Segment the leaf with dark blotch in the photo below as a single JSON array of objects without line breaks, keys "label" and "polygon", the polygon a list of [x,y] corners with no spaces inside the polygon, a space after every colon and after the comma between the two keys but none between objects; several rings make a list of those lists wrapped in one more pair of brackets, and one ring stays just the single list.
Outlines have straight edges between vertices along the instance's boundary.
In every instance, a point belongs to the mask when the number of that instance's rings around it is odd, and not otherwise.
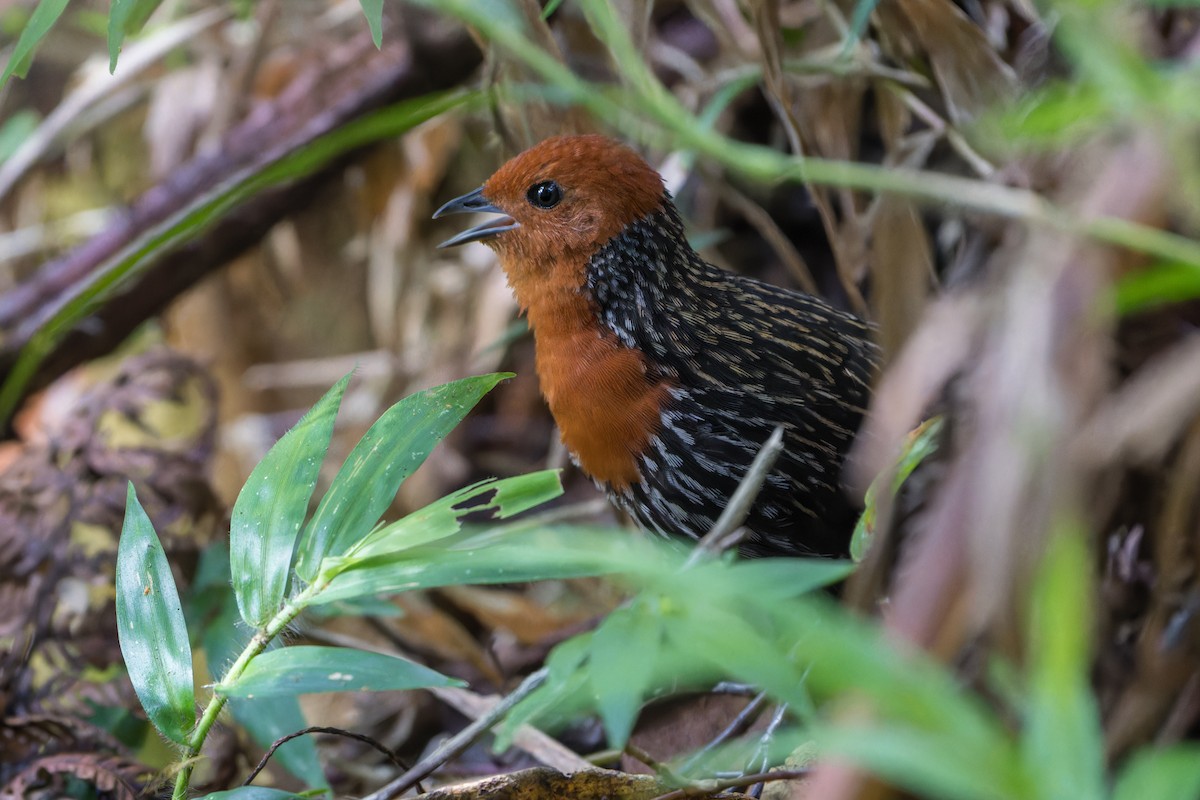
[{"label": "leaf with dark blotch", "polygon": [[306,581],[313,581],[322,559],[329,555],[340,556],[369,532],[393,500],[401,484],[425,459],[432,450],[466,415],[487,392],[510,374],[497,373],[460,380],[410,395],[388,409],[361,439],[342,466],[302,536],[296,566],[297,573]]}]

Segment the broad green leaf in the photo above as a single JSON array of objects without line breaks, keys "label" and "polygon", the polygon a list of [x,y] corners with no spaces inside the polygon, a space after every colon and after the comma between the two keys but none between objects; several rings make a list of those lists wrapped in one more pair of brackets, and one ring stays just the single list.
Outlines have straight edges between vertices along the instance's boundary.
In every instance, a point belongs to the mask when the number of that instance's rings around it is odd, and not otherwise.
[{"label": "broad green leaf", "polygon": [[363,12],[367,20],[374,44],[377,48],[381,48],[382,38],[382,12],[383,0],[360,0],[360,4]]},{"label": "broad green leaf", "polygon": [[1159,749],[1144,748],[1133,755],[1117,780],[1111,800],[1142,800],[1148,798],[1156,800],[1193,800],[1200,796],[1200,748],[1193,744],[1188,744]]},{"label": "broad green leaf", "polygon": [[259,171],[233,181],[220,183],[212,192],[202,195],[95,269],[86,287],[67,301],[33,334],[0,386],[0,421],[9,419],[39,365],[65,335],[93,313],[94,309],[115,291],[169,250],[179,247],[201,235],[207,228],[245,201],[273,187],[311,175],[345,153],[373,142],[394,137],[429,119],[478,97],[478,93],[455,92],[435,94],[399,103],[372,113],[283,156]]},{"label": "broad green leaf", "polygon": [[68,0],[40,0],[21,33],[4,70],[0,75],[0,90],[2,90],[11,76],[24,77],[34,52],[40,42],[51,29],[68,5]]},{"label": "broad green leaf", "polygon": [[[347,551],[346,556],[336,563],[347,565],[355,560],[388,555],[443,539],[460,532],[462,516],[492,511],[498,519],[505,519],[561,495],[562,488],[558,470],[547,470],[506,479],[489,479],[457,491],[371,533]],[[470,504],[473,500],[491,494],[485,502]]]},{"label": "broad green leaf", "polygon": [[242,786],[229,790],[214,792],[203,796],[198,800],[308,800],[307,796],[268,787],[251,785],[249,786]]},{"label": "broad green leaf", "polygon": [[274,445],[249,476],[234,505],[231,517],[230,544],[232,581],[242,619],[253,628],[262,627],[280,608],[288,582],[295,545],[330,441],[341,400],[351,376],[347,375],[331,388],[305,416]]},{"label": "broad green leaf", "polygon": [[465,684],[414,662],[398,657],[340,647],[292,646],[268,651],[255,658],[237,680],[231,683],[219,683],[213,688],[220,693],[235,697],[254,697],[289,696],[321,692],[402,690],[439,686],[460,686]]},{"label": "broad green leaf", "polygon": [[142,705],[153,724],[169,739],[184,745],[195,722],[195,704],[191,650],[178,592],[162,546],[130,482],[128,486],[125,518],[118,547],[116,571],[116,612],[120,646],[130,679]]},{"label": "broad green leaf", "polygon": [[604,723],[610,747],[623,748],[631,733],[644,696],[651,684],[662,636],[662,620],[657,608],[642,599],[612,612],[595,631],[591,639],[589,676],[597,708]]},{"label": "broad green leaf", "polygon": [[1104,746],[1098,710],[1089,679],[1091,610],[1095,605],[1089,578],[1090,564],[1082,533],[1066,523],[1052,537],[1034,588],[1029,627],[1029,694],[1026,723],[1021,742],[1023,757],[1032,782],[1045,798],[1099,799],[1105,797]]},{"label": "broad green leaf", "polygon": [[812,733],[822,755],[844,758],[898,786],[932,800],[1027,800],[1038,795],[1011,766],[1016,760],[1010,747],[985,753],[967,746],[950,734],[937,734],[918,729],[910,729],[893,722],[869,726],[850,723],[835,727],[814,729]]},{"label": "broad green leaf", "polygon": [[309,583],[315,578],[321,562],[327,555],[340,556],[369,533],[384,512],[393,501],[401,483],[421,464],[432,450],[498,382],[512,374],[498,373],[460,380],[415,393],[390,407],[365,434],[345,461],[302,536],[295,571]]},{"label": "broad green leaf", "polygon": [[[227,705],[233,717],[262,748],[269,748],[274,742],[309,726],[297,697],[274,696],[253,698],[238,698]],[[219,672],[232,663],[248,644],[253,632],[239,623],[239,612],[231,591],[226,589],[225,602],[220,615],[205,628],[204,645],[210,672]],[[275,750],[273,759],[311,788],[329,788],[313,736],[300,736],[285,743]],[[220,678],[220,674],[212,674],[212,684]],[[280,647],[278,637],[269,647]]]}]

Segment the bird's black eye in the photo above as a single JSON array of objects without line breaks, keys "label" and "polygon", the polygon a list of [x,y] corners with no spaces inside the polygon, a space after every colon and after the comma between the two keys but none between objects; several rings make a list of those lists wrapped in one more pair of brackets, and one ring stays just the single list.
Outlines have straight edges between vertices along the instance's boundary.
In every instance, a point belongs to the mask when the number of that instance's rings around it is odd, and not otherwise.
[{"label": "bird's black eye", "polygon": [[555,181],[545,181],[532,185],[527,193],[527,200],[537,208],[550,209],[557,205],[562,200],[562,190]]}]

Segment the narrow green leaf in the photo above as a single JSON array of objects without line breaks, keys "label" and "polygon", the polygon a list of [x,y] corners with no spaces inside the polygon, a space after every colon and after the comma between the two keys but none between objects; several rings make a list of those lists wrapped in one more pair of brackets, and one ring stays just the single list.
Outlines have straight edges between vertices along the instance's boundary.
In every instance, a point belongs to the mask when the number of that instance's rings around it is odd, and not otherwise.
[{"label": "narrow green leaf", "polygon": [[107,40],[110,74],[114,73],[123,42],[126,36],[140,30],[150,15],[161,4],[162,0],[112,0],[107,27]]},{"label": "narrow green leaf", "polygon": [[[526,510],[561,495],[562,489],[557,470],[547,470],[506,479],[489,479],[457,491],[371,533],[348,550],[344,559],[337,559],[338,570],[347,568],[356,560],[398,553],[403,550],[431,543],[459,533],[463,516],[493,511],[498,519],[503,519]],[[470,502],[489,493],[491,498],[481,503]]]},{"label": "narrow green leaf", "polygon": [[322,692],[403,690],[439,686],[463,686],[463,682],[443,675],[424,666],[403,658],[347,648],[311,646],[292,646],[269,651],[255,658],[236,681],[229,684],[219,683],[214,687],[217,692],[235,697],[249,697],[290,696]]},{"label": "narrow green leaf", "polygon": [[907,436],[901,453],[894,470],[885,473],[873,480],[866,493],[866,506],[857,523],[850,544],[850,556],[856,562],[861,561],[866,554],[874,529],[876,519],[879,493],[882,479],[888,475],[892,475],[889,497],[894,497],[908,478],[924,459],[935,453],[942,438],[943,421],[941,417],[934,417],[923,422]]},{"label": "narrow green leaf", "polygon": [[383,0],[360,0],[360,4],[367,20],[374,44],[377,48],[381,48],[382,38],[382,12]]},{"label": "narrow green leaf", "polygon": [[597,708],[604,723],[610,747],[623,748],[631,733],[645,693],[650,685],[661,642],[661,616],[644,599],[612,612],[597,629],[591,639],[589,676]]},{"label": "narrow green leaf", "polygon": [[[297,697],[275,696],[252,698],[238,698],[227,705],[233,717],[261,747],[267,748],[280,739],[309,726]],[[226,668],[248,644],[253,632],[239,623],[239,612],[231,591],[227,589],[220,615],[204,628],[204,647],[213,683],[217,682]],[[301,736],[288,741],[277,748],[273,760],[304,782],[310,788],[328,788],[328,783],[322,768],[314,738],[310,736]],[[269,647],[279,647],[277,638]]]},{"label": "narrow green leaf", "polygon": [[195,704],[191,650],[178,592],[162,546],[130,483],[128,487],[125,518],[118,547],[116,577],[116,611],[120,646],[132,684],[147,715],[164,736],[184,745],[195,722]]},{"label": "narrow green leaf", "polygon": [[1132,272],[1120,279],[1114,290],[1114,300],[1119,314],[1124,315],[1145,311],[1166,304],[1190,300],[1200,296],[1200,269],[1183,263],[1164,262],[1152,265]]},{"label": "narrow green leaf", "polygon": [[109,56],[109,64],[110,74],[115,73],[115,69],[126,33],[125,25],[130,13],[138,0],[112,0],[109,14],[107,32],[107,44]]},{"label": "narrow green leaf", "polygon": [[1145,748],[1134,754],[1116,782],[1112,800],[1142,800],[1146,798],[1157,800],[1193,800],[1200,796],[1200,748],[1193,744],[1189,744],[1160,749]]},{"label": "narrow green leaf", "polygon": [[585,558],[575,559],[565,558],[562,553],[532,550],[526,545],[499,544],[477,549],[415,548],[400,555],[371,558],[354,564],[354,568],[339,572],[324,590],[309,601],[314,605],[374,595],[388,595],[423,588],[457,585],[508,583],[592,576],[612,573],[619,568],[606,561]]},{"label": "narrow green leaf", "polygon": [[429,119],[478,97],[479,93],[456,92],[435,94],[395,104],[346,125],[282,157],[259,171],[233,181],[219,184],[212,192],[203,195],[94,270],[95,277],[83,290],[66,301],[31,337],[0,385],[0,421],[9,419],[39,365],[67,333],[93,313],[95,308],[126,282],[165,253],[192,240],[242,202],[272,187],[312,174],[346,152],[382,139],[394,137]]},{"label": "narrow green leaf", "polygon": [[1089,678],[1091,609],[1094,600],[1089,579],[1090,561],[1081,531],[1067,522],[1051,538],[1034,590],[1030,618],[1029,645],[1029,698],[1025,730],[1021,741],[1023,758],[1034,785],[1040,786],[1043,797],[1101,798],[1105,796],[1104,747],[1099,715]]},{"label": "narrow green leaf", "polygon": [[2,90],[11,76],[24,77],[34,52],[40,42],[51,29],[68,5],[68,0],[40,0],[21,33],[5,68],[0,75],[0,90]]},{"label": "narrow green leaf", "polygon": [[305,416],[275,444],[253,471],[240,492],[232,511],[230,537],[232,581],[242,619],[253,628],[261,627],[278,611],[285,593],[295,547],[333,430],[340,403],[351,376],[347,375],[331,388]]},{"label": "narrow green leaf", "polygon": [[345,461],[302,536],[296,570],[300,577],[311,582],[315,577],[321,562],[327,555],[340,556],[367,534],[392,502],[400,485],[425,459],[432,450],[466,415],[487,392],[511,373],[498,373],[460,380],[415,393],[390,407],[365,434]]},{"label": "narrow green leaf", "polygon": [[919,729],[907,729],[899,725],[868,726],[849,724],[833,728],[812,730],[821,754],[845,758],[892,783],[931,800],[1025,800],[1037,796],[1031,788],[1018,780],[1003,766],[1013,761],[1011,751],[980,752],[962,745],[953,735],[935,734]]}]

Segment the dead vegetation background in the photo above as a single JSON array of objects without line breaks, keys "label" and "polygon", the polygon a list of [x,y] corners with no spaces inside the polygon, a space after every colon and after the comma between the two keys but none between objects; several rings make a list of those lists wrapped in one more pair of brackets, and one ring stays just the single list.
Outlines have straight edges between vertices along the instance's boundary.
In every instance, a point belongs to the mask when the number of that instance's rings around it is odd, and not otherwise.
[{"label": "dead vegetation background", "polygon": [[[875,321],[889,360],[854,468],[860,485],[891,465],[899,440],[933,409],[952,423],[943,449],[883,516],[876,548],[847,588],[847,601],[873,614],[885,596],[883,623],[978,681],[994,654],[1021,661],[1025,600],[1046,539],[1062,524],[1089,530],[1101,592],[1078,599],[1096,636],[1095,677],[1110,758],[1147,743],[1193,738],[1200,712],[1196,568],[1200,468],[1200,356],[1189,302],[1118,316],[1111,287],[1155,260],[986,209],[990,187],[1032,189],[1083,220],[1116,216],[1196,236],[1195,132],[1132,114],[1053,147],[1014,148],[997,134],[985,112],[1085,70],[1051,36],[1071,5],[1039,10],[1018,1],[884,0],[847,50],[859,6],[813,0],[616,3],[645,61],[681,103],[726,135],[786,152],[975,178],[985,203],[948,195],[940,205],[826,185],[760,182],[683,149],[645,120],[600,120],[555,102],[529,67],[434,9],[387,3],[383,50],[374,49],[356,1],[266,0],[246,5],[167,1],[109,79],[100,26],[107,4],[76,2],[39,51],[27,79],[8,84],[0,103],[0,362],[10,371],[40,317],[97,273],[88,254],[244,169],[386,101],[462,85],[504,89],[470,113],[444,113],[404,136],[354,153],[310,180],[250,199],[189,247],[169,250],[93,313],[40,367],[0,453],[0,640],[7,649],[0,670],[0,780],[6,792],[47,791],[72,774],[123,797],[137,793],[160,758],[159,743],[120,735],[137,727],[113,632],[111,573],[126,478],[135,479],[184,585],[199,581],[241,482],[270,445],[334,380],[358,365],[328,462],[335,465],[382,409],[411,390],[498,368],[516,372],[403,488],[396,511],[412,510],[476,478],[566,465],[566,515],[612,519],[593,488],[567,465],[537,389],[531,346],[500,273],[485,248],[434,249],[451,231],[428,216],[444,200],[473,188],[506,157],[550,134],[599,129],[646,141],[706,257],[728,268],[820,294]],[[600,581],[526,587],[452,588],[396,600],[402,614],[315,622],[302,636],[409,652],[485,694],[501,691],[619,599]],[[311,722],[368,734],[410,760],[473,713],[415,693],[320,697],[305,705]],[[1200,13],[1120,4],[1103,28],[1141,57],[1188,71],[1200,46]],[[616,81],[609,54],[580,10],[568,0],[543,19],[536,3],[519,3],[534,42],[582,77]],[[395,765],[359,741],[323,742],[324,771],[338,794],[364,794],[394,776]],[[247,773],[259,751],[229,727],[217,739],[204,786],[225,789]],[[496,758],[481,746],[445,769],[438,780],[494,774],[546,760],[536,744]],[[845,769],[818,770],[804,797],[890,796]],[[580,723],[564,739],[579,754],[603,748],[600,729]],[[703,732],[716,723],[697,710],[666,726]],[[7,39],[31,3],[0,4]],[[272,764],[269,779],[288,787],[293,779]]]}]

